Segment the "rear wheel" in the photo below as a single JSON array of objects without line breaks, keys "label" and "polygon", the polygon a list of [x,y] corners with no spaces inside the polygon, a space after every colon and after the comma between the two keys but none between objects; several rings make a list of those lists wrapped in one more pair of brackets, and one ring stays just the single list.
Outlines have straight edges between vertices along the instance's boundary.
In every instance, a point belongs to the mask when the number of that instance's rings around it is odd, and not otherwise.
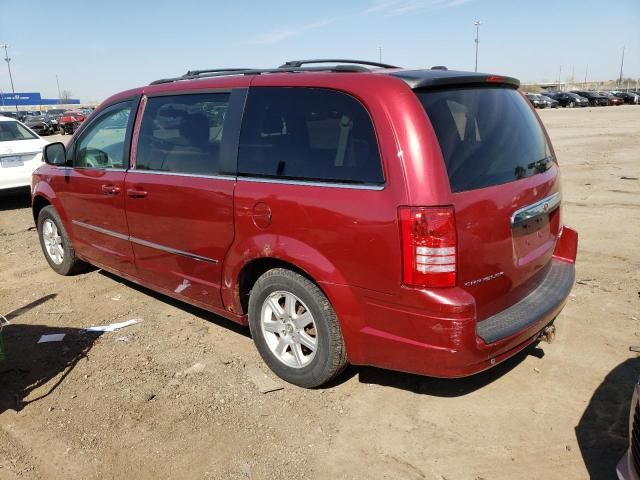
[{"label": "rear wheel", "polygon": [[251,292],[249,302],[249,323],[253,340],[265,363],[280,377],[288,382],[307,388],[315,387],[327,382],[339,374],[347,363],[345,347],[337,317],[330,303],[319,287],[305,277],[290,270],[278,268],[268,271],[257,280]]},{"label": "rear wheel", "polygon": [[38,216],[37,228],[41,247],[47,261],[53,270],[57,273],[65,276],[80,272],[87,267],[87,264],[77,258],[66,231],[55,209],[51,206],[43,207]]}]

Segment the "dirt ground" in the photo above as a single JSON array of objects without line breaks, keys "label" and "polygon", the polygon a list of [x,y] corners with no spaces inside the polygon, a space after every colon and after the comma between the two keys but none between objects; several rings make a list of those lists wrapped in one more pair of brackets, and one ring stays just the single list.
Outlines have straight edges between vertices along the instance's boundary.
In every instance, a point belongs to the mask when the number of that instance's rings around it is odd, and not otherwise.
[{"label": "dirt ground", "polygon": [[[628,410],[634,380],[640,373],[640,360],[627,348],[640,340],[640,106],[541,111],[563,170],[564,222],[580,231],[577,282],[565,310],[557,320],[558,336],[554,345],[543,344],[483,374],[460,380],[439,380],[369,368],[351,367],[328,389],[305,390],[283,383],[284,389],[262,395],[251,380],[257,370],[267,372],[245,328],[97,271],[70,278],[59,277],[47,266],[38,244],[27,197],[0,198],[0,313],[14,312],[4,335],[8,358],[0,367],[0,479],[140,479],[172,478],[191,479],[552,479],[615,478],[614,468],[626,445]],[[88,336],[80,328],[137,318],[141,323],[101,336]],[[67,333],[62,343],[36,344],[42,333]]]}]

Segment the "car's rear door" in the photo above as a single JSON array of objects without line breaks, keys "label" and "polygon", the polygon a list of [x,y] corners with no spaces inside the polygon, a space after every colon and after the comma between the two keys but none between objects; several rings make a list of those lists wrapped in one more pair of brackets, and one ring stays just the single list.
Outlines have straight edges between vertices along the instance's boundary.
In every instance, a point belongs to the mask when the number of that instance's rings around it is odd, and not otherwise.
[{"label": "car's rear door", "polygon": [[165,94],[150,95],[143,100],[143,108],[138,130],[134,166],[127,174],[125,187],[127,218],[139,276],[145,281],[164,291],[208,305],[221,306],[220,287],[222,262],[234,236],[233,215],[233,196],[235,185],[235,163],[239,130],[246,89],[240,89],[191,93]]},{"label": "car's rear door", "polygon": [[559,233],[560,221],[560,188],[558,167],[546,135],[534,112],[516,89],[486,86],[417,91],[418,96],[426,111],[438,139],[449,178],[456,218],[458,246],[458,285],[473,295],[476,301],[477,319],[481,320],[500,311],[518,301],[538,286],[549,267]]},{"label": "car's rear door", "polygon": [[70,219],[73,235],[74,247],[79,254],[93,263],[111,268],[123,273],[132,275],[136,273],[132,248],[128,240],[128,230],[124,207],[124,179],[129,160],[130,141],[138,99],[133,99],[114,104],[103,110],[87,125],[70,147],[70,155],[72,159],[72,167],[65,169],[64,174],[55,178],[55,189],[65,211],[66,217]]}]

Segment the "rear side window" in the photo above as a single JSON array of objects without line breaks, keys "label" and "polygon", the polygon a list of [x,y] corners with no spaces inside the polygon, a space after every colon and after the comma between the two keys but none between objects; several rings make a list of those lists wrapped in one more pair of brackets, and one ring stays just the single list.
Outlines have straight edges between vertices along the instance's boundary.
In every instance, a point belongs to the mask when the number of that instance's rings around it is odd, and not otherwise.
[{"label": "rear side window", "polygon": [[220,147],[224,131],[224,121],[230,95],[226,93],[212,93],[210,94],[190,94],[152,97],[148,98],[140,128],[136,157],[136,169],[178,173],[212,175],[219,173]]},{"label": "rear side window", "polygon": [[239,147],[238,170],[240,175],[361,184],[379,184],[384,182],[377,143],[370,116],[361,103],[349,95],[332,90],[309,88],[258,87],[251,89],[244,115]]},{"label": "rear side window", "polygon": [[505,183],[530,176],[550,168],[550,149],[542,128],[526,101],[516,90],[500,88],[472,88],[468,89],[442,90],[416,92],[423,105],[436,133],[446,166],[452,191],[457,192],[481,188]]}]

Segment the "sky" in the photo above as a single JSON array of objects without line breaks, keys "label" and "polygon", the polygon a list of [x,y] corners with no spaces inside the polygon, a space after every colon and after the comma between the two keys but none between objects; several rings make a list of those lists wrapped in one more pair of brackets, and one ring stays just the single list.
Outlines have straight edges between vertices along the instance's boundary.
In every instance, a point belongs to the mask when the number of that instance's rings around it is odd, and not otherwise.
[{"label": "sky", "polygon": [[[351,58],[377,61],[382,47],[382,62],[414,68],[444,65],[451,69],[474,70],[476,21],[480,20],[478,71],[514,76],[524,82],[553,81],[573,76],[578,80],[605,80],[618,78],[623,47],[625,47],[624,77],[640,78],[640,0],[616,0],[606,3],[589,0],[542,0],[525,2],[520,0],[328,0],[317,1],[127,0],[68,0],[56,2],[37,0],[0,0],[0,44],[8,44],[16,92],[41,92],[44,98],[58,98],[56,74],[62,89],[85,102],[99,102],[114,93],[164,77],[181,75],[190,69],[234,67],[274,67],[294,58]],[[11,91],[6,62],[0,62],[0,91]]]}]

